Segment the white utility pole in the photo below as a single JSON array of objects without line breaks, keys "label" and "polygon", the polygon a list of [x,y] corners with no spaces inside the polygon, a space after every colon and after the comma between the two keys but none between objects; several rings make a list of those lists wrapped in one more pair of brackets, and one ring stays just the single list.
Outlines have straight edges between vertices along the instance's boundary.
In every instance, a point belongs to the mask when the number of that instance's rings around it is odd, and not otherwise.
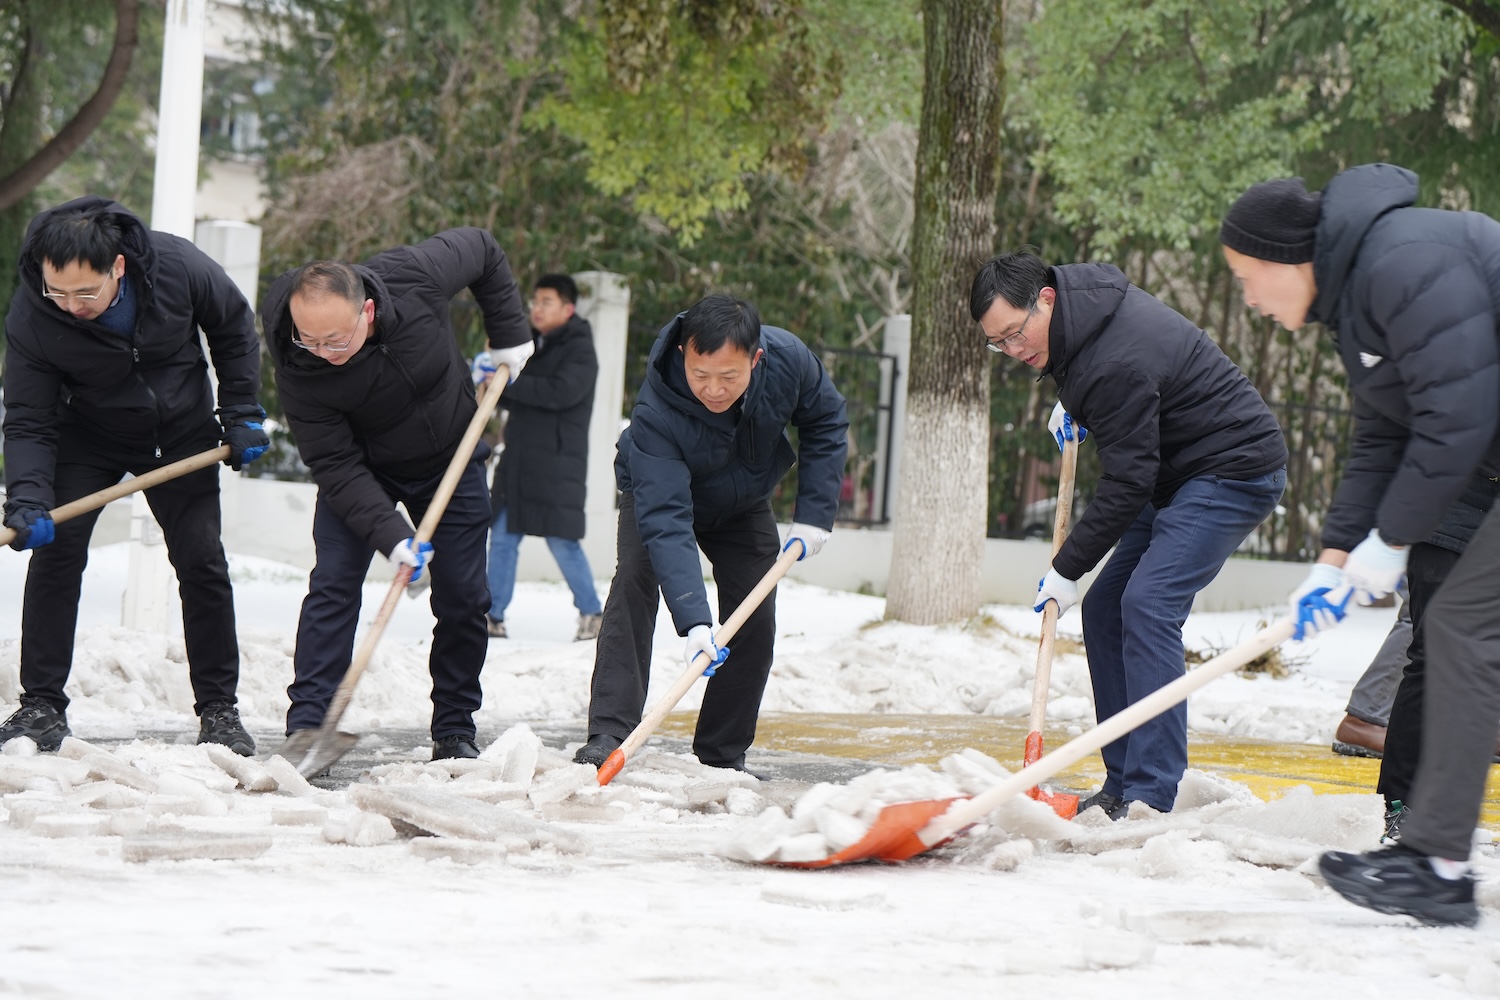
[{"label": "white utility pole", "polygon": [[[202,100],[206,0],[168,0],[167,5],[156,148],[151,228],[193,240],[194,232]],[[176,608],[174,575],[166,555],[162,533],[141,493],[133,497],[129,570],[122,611],[122,624],[126,627],[167,633]]]}]

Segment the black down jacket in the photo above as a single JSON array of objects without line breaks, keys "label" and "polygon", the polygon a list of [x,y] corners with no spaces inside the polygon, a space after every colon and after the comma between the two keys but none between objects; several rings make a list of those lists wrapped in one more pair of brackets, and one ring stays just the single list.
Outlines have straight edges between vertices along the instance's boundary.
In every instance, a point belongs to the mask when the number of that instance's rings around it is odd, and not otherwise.
[{"label": "black down jacket", "polygon": [[1500,475],[1500,349],[1497,345],[1496,316],[1500,308],[1500,223],[1479,213],[1413,208],[1418,182],[1413,172],[1386,163],[1351,168],[1332,179],[1323,193],[1313,261],[1317,295],[1308,317],[1332,329],[1355,399],[1356,426],[1350,456],[1323,530],[1323,545],[1349,551],[1377,526],[1384,541],[1402,545],[1427,540],[1478,470],[1486,476]]},{"label": "black down jacket", "polygon": [[1209,475],[1244,481],[1272,472],[1286,464],[1287,449],[1277,420],[1245,376],[1203,331],[1159,300],[1129,283],[1119,269],[1109,264],[1073,264],[1052,268],[1057,298],[1050,329],[1048,366],[1044,374],[1053,376],[1063,405],[1088,431],[1098,451],[1102,474],[1097,493],[1053,561],[1058,573],[1075,580],[1093,568],[1149,503],[1163,507],[1188,480]]},{"label": "black down jacket", "polygon": [[275,280],[262,306],[262,317],[283,406],[301,455],[332,510],[375,549],[385,554],[414,532],[381,482],[418,484],[437,479],[446,468],[478,407],[468,365],[461,355],[449,319],[450,300],[467,286],[481,308],[490,347],[519,346],[530,337],[530,328],[507,259],[489,232],[475,228],[447,230],[417,245],[393,248],[355,266],[376,309],[372,332],[355,356],[342,365],[334,366],[291,344],[293,325],[289,308],[291,271]]},{"label": "black down jacket", "polygon": [[589,429],[599,368],[589,322],[575,315],[563,326],[537,339],[537,350],[518,377],[502,394],[500,405],[509,411],[504,434],[504,447],[495,471],[492,486],[492,507],[507,511],[507,528],[511,533],[578,540],[584,536]]},{"label": "black down jacket", "polygon": [[[53,479],[59,429],[64,426],[118,447],[122,455],[169,456],[188,440],[201,436],[214,417],[214,395],[198,330],[201,326],[212,355],[220,408],[258,407],[260,345],[249,304],[222,268],[188,240],[149,229],[125,207],[90,195],[38,215],[30,224],[19,262],[20,283],[6,317],[4,450],[8,494],[54,506]],[[128,339],[94,321],[80,320],[41,296],[43,281],[40,265],[32,260],[31,245],[38,226],[53,212],[106,205],[121,225],[127,278],[138,295],[136,329]]]},{"label": "black down jacket", "polygon": [[[815,354],[790,332],[765,325],[760,329],[763,354],[739,403],[719,415],[702,406],[687,385],[681,345],[681,314],[662,331],[651,352],[647,372],[629,427],[618,440],[615,468],[619,490],[633,493],[638,527],[677,630],[684,636],[693,625],[712,623],[694,531],[694,522],[712,525],[766,503],[777,484],[794,463],[800,463],[794,520],[831,531],[836,517],[848,442],[845,404]],[[799,447],[795,455],[785,431],[789,423],[799,429]]]}]

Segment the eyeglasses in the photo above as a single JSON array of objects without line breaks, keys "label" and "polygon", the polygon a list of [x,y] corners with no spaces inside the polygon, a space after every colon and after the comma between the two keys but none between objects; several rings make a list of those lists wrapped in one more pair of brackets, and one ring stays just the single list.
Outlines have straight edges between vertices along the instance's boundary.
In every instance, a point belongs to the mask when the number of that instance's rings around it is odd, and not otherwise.
[{"label": "eyeglasses", "polygon": [[1025,316],[1020,326],[1015,332],[1004,337],[997,341],[991,340],[986,340],[985,346],[991,353],[1005,353],[1007,348],[1019,343],[1026,335],[1026,328],[1037,310],[1037,305],[1034,303]]},{"label": "eyeglasses", "polygon": [[92,293],[72,292],[57,292],[48,290],[44,287],[41,294],[46,298],[55,302],[64,303],[73,300],[84,302],[91,302],[100,298],[108,283],[107,281]]},{"label": "eyeglasses", "polygon": [[294,328],[291,342],[298,347],[311,352],[326,351],[340,353],[348,351],[359,330],[359,324],[364,318],[365,314],[363,308],[354,328],[342,343],[323,343],[313,344],[307,343],[299,338],[298,333]]}]

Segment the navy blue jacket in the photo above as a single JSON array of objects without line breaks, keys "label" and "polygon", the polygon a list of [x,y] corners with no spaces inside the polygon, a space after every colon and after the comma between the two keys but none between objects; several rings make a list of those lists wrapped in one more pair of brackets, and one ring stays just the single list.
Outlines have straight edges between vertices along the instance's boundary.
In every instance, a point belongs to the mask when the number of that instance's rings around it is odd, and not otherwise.
[{"label": "navy blue jacket", "polygon": [[1355,431],[1350,456],[1323,529],[1324,546],[1349,551],[1375,527],[1389,544],[1409,544],[1427,540],[1479,472],[1484,476],[1500,475],[1500,347],[1497,343],[1496,316],[1500,308],[1500,223],[1480,213],[1413,208],[1418,186],[1415,173],[1389,164],[1369,164],[1340,173],[1323,191],[1313,262],[1317,294],[1308,316],[1333,330],[1355,402]]},{"label": "navy blue jacket", "polygon": [[355,266],[376,309],[370,336],[351,360],[336,367],[292,345],[291,271],[275,280],[262,305],[263,324],[284,409],[301,454],[331,509],[372,548],[386,554],[413,532],[384,484],[409,486],[437,480],[450,462],[477,408],[474,386],[449,323],[450,300],[469,287],[481,309],[490,347],[514,347],[530,339],[530,327],[507,259],[490,233],[473,227],[446,230],[417,245],[393,248]]},{"label": "navy blue jacket", "polygon": [[1073,264],[1051,269],[1058,294],[1050,327],[1048,368],[1065,409],[1087,428],[1098,452],[1102,472],[1097,494],[1052,562],[1062,576],[1075,580],[1093,568],[1149,503],[1163,507],[1189,479],[1212,475],[1235,480],[1253,479],[1286,465],[1287,451],[1279,423],[1246,377],[1202,330],[1153,296],[1130,284],[1119,269],[1109,264]]},{"label": "navy blue jacket", "polygon": [[[19,263],[20,283],[6,316],[5,402],[5,470],[9,497],[34,499],[49,508],[54,506],[53,479],[59,428],[66,426],[127,454],[164,456],[213,426],[214,394],[199,334],[201,326],[213,359],[220,409],[258,412],[260,344],[248,302],[222,268],[187,239],[149,229],[123,206],[89,195],[38,215],[28,228]],[[48,216],[67,209],[107,207],[121,227],[127,278],[137,295],[136,326],[132,336],[123,336],[94,321],[78,319],[42,297],[43,276],[30,251],[36,230]]]},{"label": "navy blue jacket", "polygon": [[[633,493],[638,527],[677,630],[684,635],[696,624],[713,624],[694,532],[695,523],[713,525],[766,503],[777,484],[794,463],[800,463],[794,520],[831,531],[836,517],[847,447],[848,421],[843,397],[837,392],[817,356],[789,331],[765,325],[760,329],[763,354],[740,401],[723,414],[711,413],[689,390],[683,365],[680,314],[662,331],[651,352],[646,377],[628,427],[619,439],[615,468],[619,490]],[[799,446],[795,455],[785,431],[789,423],[798,429]]]}]

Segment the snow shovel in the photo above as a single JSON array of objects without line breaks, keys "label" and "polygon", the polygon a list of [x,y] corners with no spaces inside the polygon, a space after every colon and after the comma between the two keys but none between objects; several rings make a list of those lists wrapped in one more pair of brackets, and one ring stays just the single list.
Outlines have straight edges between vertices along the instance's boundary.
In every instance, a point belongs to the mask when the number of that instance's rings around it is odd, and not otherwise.
[{"label": "snow shovel", "polygon": [[[1023,764],[1028,767],[1042,757],[1043,743],[1042,730],[1049,691],[1058,609],[1056,601],[1049,601],[1044,606],[1034,683],[1029,732],[1025,742]],[[1068,534],[1076,473],[1077,441],[1068,438],[1064,443],[1059,481],[1059,490],[1055,516],[1052,556],[1056,556]],[[1038,786],[1027,790],[1029,796],[1050,806],[1064,819],[1072,819],[1076,814],[1080,798],[1075,794],[1049,791]]]},{"label": "snow shovel", "polygon": [[[320,727],[292,734],[275,752],[294,765],[305,779],[324,772],[358,742],[359,735],[340,731],[337,727],[412,574],[412,567],[403,564],[397,568],[392,585],[333,697]],[[480,395],[477,408],[415,533],[415,543],[430,541],[508,381],[509,369],[502,364],[491,377],[486,390]]]},{"label": "snow shovel", "polygon": [[1292,637],[1296,623],[1285,618],[1262,629],[1253,636],[1137,702],[974,798],[912,801],[885,806],[861,840],[827,858],[808,862],[764,862],[777,866],[799,868],[820,868],[861,861],[900,862],[947,842],[999,806],[1058,773],[1172,707],[1186,700],[1191,694],[1217,678],[1231,672]]},{"label": "snow shovel", "polygon": [[[99,508],[115,500],[155,486],[191,472],[197,471],[223,461],[230,456],[230,446],[222,445],[125,480],[107,488],[61,505],[48,512],[53,523],[62,523]],[[13,529],[0,527],[0,545],[9,544],[16,534]]]},{"label": "snow shovel", "polygon": [[[601,786],[609,783],[659,726],[709,666],[707,654],[700,652],[663,697],[647,714],[621,746],[615,749],[598,769],[598,782]],[[713,637],[716,646],[723,648],[802,554],[799,548],[789,546],[719,629]]]}]

